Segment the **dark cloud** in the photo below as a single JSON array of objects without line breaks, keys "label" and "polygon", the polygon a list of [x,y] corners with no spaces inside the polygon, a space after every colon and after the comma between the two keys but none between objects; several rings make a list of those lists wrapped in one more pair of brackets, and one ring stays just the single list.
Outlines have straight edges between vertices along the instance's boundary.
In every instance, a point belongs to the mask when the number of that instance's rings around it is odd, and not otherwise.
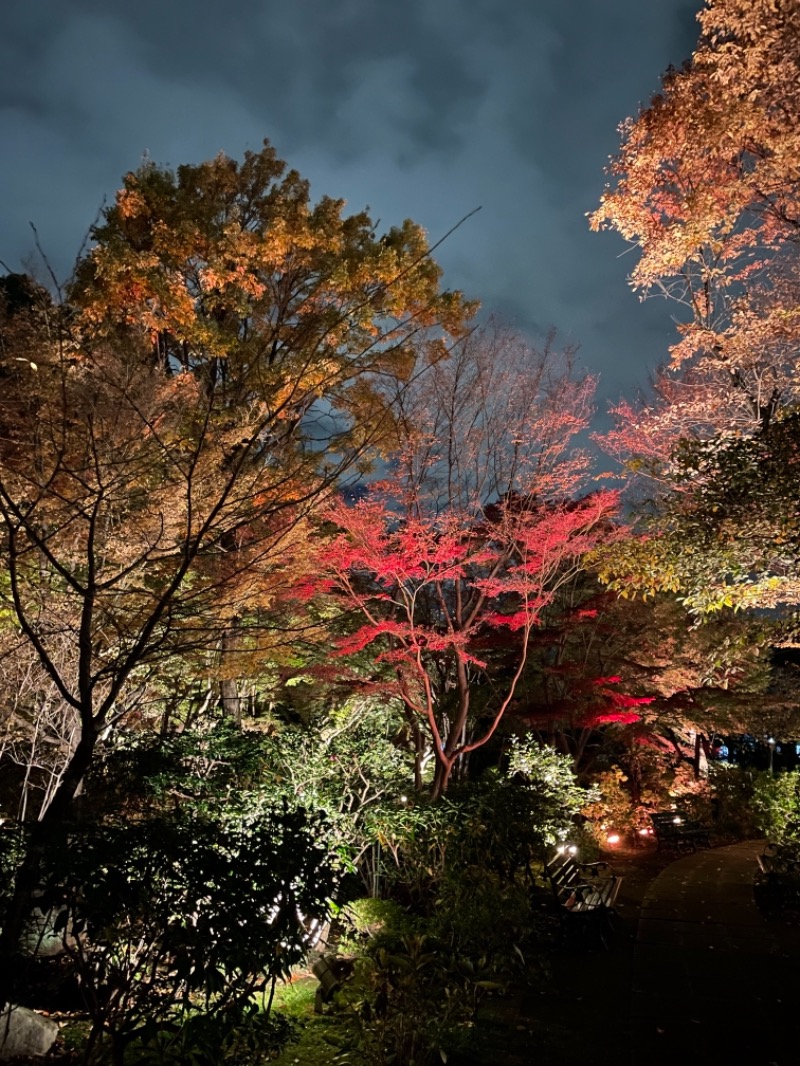
[{"label": "dark cloud", "polygon": [[697,32],[690,0],[468,0],[238,0],[28,0],[0,7],[0,173],[5,209],[0,227],[0,257],[14,268],[32,249],[28,220],[34,220],[55,267],[64,274],[101,202],[146,152],[160,163],[198,161],[223,150],[235,156],[269,138],[283,157],[312,180],[313,191],[346,197],[355,210],[367,204],[385,225],[413,216],[436,239],[478,204],[484,209],[447,240],[439,255],[451,284],[465,289],[533,334],[554,324],[566,338],[582,344],[584,361],[603,377],[605,395],[617,394],[664,356],[673,330],[665,307],[638,304],[625,285],[626,264],[618,239],[588,233],[585,217],[602,191],[604,165],[617,144],[616,125],[650,97],[664,68],[688,56]]}]

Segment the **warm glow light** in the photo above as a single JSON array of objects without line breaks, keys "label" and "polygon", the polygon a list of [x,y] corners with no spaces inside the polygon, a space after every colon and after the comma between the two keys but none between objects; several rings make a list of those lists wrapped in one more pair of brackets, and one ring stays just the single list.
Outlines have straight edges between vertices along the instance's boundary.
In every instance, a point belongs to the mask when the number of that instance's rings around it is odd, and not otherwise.
[{"label": "warm glow light", "polygon": [[620,841],[620,835],[616,833],[610,833],[607,837],[607,842],[612,845],[617,845]]},{"label": "warm glow light", "polygon": [[570,845],[567,850],[568,850],[569,854],[574,855],[576,854],[578,850],[577,846],[573,845]]},{"label": "warm glow light", "polygon": [[673,824],[682,824],[683,819],[679,816],[677,816],[673,818]]},{"label": "warm glow light", "polygon": [[642,828],[638,830],[639,835],[643,836],[647,836],[652,834],[652,830],[648,828]]}]

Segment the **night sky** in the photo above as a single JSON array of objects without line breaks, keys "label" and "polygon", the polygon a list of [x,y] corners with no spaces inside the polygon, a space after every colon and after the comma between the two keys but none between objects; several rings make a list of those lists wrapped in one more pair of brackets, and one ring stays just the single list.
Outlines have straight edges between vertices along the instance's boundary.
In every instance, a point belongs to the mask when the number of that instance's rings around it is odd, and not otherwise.
[{"label": "night sky", "polygon": [[650,99],[664,69],[687,58],[697,37],[697,0],[227,0],[5,0],[0,5],[0,177],[4,210],[0,225],[0,257],[10,270],[21,270],[32,250],[31,220],[58,275],[65,276],[104,197],[112,198],[123,173],[138,166],[144,156],[174,166],[225,153],[237,157],[269,138],[282,158],[312,181],[312,195],[344,196],[353,211],[368,207],[385,228],[410,216],[436,240],[476,206],[483,208],[437,251],[448,284],[480,299],[486,311],[497,311],[531,338],[555,325],[562,340],[580,344],[582,363],[601,376],[603,401],[646,382],[648,369],[663,360],[674,333],[670,307],[657,299],[641,305],[624,280],[634,261],[617,236],[590,234],[585,216],[602,193],[604,164],[618,145],[617,125]]}]

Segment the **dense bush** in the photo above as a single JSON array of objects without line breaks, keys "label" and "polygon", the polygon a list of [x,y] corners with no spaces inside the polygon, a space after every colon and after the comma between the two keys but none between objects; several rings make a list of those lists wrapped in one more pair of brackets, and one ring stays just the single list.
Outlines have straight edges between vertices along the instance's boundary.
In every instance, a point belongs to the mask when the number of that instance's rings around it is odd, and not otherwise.
[{"label": "dense bush", "polygon": [[650,824],[646,813],[642,805],[634,803],[628,786],[628,778],[620,766],[615,766],[598,774],[593,781],[598,796],[583,808],[587,828],[597,843],[603,843],[610,831],[632,834]]},{"label": "dense bush", "polygon": [[[88,1054],[103,1062],[135,1053],[136,1061],[159,1063],[256,1062],[287,1037],[287,1027],[267,1009],[274,981],[302,958],[310,944],[304,919],[324,920],[332,897],[341,897],[342,874],[373,840],[368,822],[382,805],[392,810],[409,774],[406,757],[394,741],[397,724],[386,710],[365,702],[329,714],[312,729],[285,726],[280,732],[244,731],[225,721],[167,736],[120,730],[111,736],[85,785],[81,806],[82,820],[64,847],[50,847],[42,907],[58,915],[59,932],[81,985],[92,1025]],[[13,883],[18,854],[17,835],[7,830],[0,835],[1,897]]]},{"label": "dense bush", "polygon": [[553,930],[552,919],[542,905],[533,880],[542,855],[573,826],[574,816],[591,795],[577,785],[568,760],[531,742],[512,742],[507,773],[488,772],[478,781],[454,787],[435,804],[407,804],[374,812],[372,824],[382,865],[379,884],[391,900],[363,901],[349,908],[355,929],[344,943],[348,950],[357,949],[358,932],[363,935],[356,977],[346,996],[352,1031],[351,1045],[342,1061],[377,1065],[442,1061],[439,1050],[458,1045],[483,996],[490,991],[541,978],[545,970],[544,952]]},{"label": "dense bush", "polygon": [[578,787],[568,760],[531,742],[511,741],[507,769],[458,786],[436,804],[419,803],[407,792],[408,766],[385,711],[366,705],[330,716],[313,731],[287,727],[269,735],[243,732],[226,725],[164,738],[121,734],[106,751],[87,787],[87,804],[107,812],[102,824],[87,822],[65,848],[51,852],[44,905],[60,909],[59,926],[83,989],[92,1023],[91,1055],[120,1063],[132,1051],[142,1062],[208,1064],[229,1061],[257,1062],[285,1040],[289,1031],[269,1010],[274,980],[302,957],[309,943],[301,917],[323,919],[341,880],[331,850],[359,860],[365,886],[391,898],[360,905],[372,934],[377,923],[365,911],[380,908],[381,935],[348,939],[361,958],[350,993],[351,1055],[363,1063],[425,1062],[446,1044],[451,1047],[488,989],[539,976],[550,924],[531,889],[541,856],[566,833],[591,794]]},{"label": "dense bush", "polygon": [[711,767],[710,780],[716,824],[721,833],[743,839],[757,837],[765,837],[774,842],[781,843],[800,838],[800,771],[774,773],[725,765]]},{"label": "dense bush", "polygon": [[[80,984],[92,1026],[88,1052],[93,1061],[123,1063],[126,1048],[134,1045],[158,1062],[216,1063],[245,1043],[250,1064],[259,1061],[287,1034],[281,1025],[268,1019],[274,982],[304,957],[309,945],[308,922],[325,920],[341,874],[327,849],[325,821],[300,809],[267,807],[254,801],[212,817],[208,813],[187,811],[132,821],[120,820],[76,828],[67,844],[49,851],[41,907],[53,914]],[[260,992],[260,1011],[252,999]]]},{"label": "dense bush", "polygon": [[354,979],[348,986],[343,1004],[349,1032],[336,1062],[353,1066],[398,1066],[402,1063],[422,1066],[447,1060],[444,1048],[453,1044],[460,1028],[471,1020],[475,1014],[477,985],[475,967],[469,960],[461,960],[441,942],[423,934],[411,934],[392,947],[379,946],[358,961]]},{"label": "dense bush", "polygon": [[512,741],[508,769],[504,774],[489,770],[477,781],[455,786],[435,804],[398,804],[377,809],[370,815],[369,827],[381,850],[385,892],[397,894],[423,911],[436,896],[436,887],[444,877],[469,877],[470,871],[494,875],[500,882],[509,883],[573,828],[574,817],[594,794],[578,785],[568,759],[534,741]]},{"label": "dense bush", "polygon": [[508,776],[510,780],[522,783],[540,845],[550,845],[563,836],[572,823],[575,815],[595,797],[595,790],[582,787],[578,784],[571,759],[529,737],[523,740],[511,736],[509,749]]},{"label": "dense bush", "polygon": [[348,852],[372,891],[370,864],[358,862],[373,846],[382,811],[390,818],[412,777],[409,757],[393,740],[400,725],[390,708],[366,701],[354,701],[318,717],[310,726],[288,726],[265,733],[255,730],[243,730],[226,720],[211,727],[164,737],[138,733],[118,733],[104,752],[90,785],[91,794],[107,809],[172,810],[187,802],[217,808],[245,790],[272,802],[287,802],[326,813],[329,840]]}]

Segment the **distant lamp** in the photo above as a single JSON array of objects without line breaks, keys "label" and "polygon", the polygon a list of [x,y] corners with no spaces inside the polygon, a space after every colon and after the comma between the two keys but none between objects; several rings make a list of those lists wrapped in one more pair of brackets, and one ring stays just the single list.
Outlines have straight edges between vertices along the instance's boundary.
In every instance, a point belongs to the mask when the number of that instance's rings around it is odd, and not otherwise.
[{"label": "distant lamp", "polygon": [[567,850],[570,855],[576,855],[578,850],[577,846],[573,845],[569,845],[567,849]]},{"label": "distant lamp", "polygon": [[678,825],[682,824],[684,819],[680,816],[675,816],[673,819],[673,824]]},{"label": "distant lamp", "polygon": [[607,835],[607,843],[613,846],[619,844],[621,839],[619,834],[615,832],[612,832]]}]

